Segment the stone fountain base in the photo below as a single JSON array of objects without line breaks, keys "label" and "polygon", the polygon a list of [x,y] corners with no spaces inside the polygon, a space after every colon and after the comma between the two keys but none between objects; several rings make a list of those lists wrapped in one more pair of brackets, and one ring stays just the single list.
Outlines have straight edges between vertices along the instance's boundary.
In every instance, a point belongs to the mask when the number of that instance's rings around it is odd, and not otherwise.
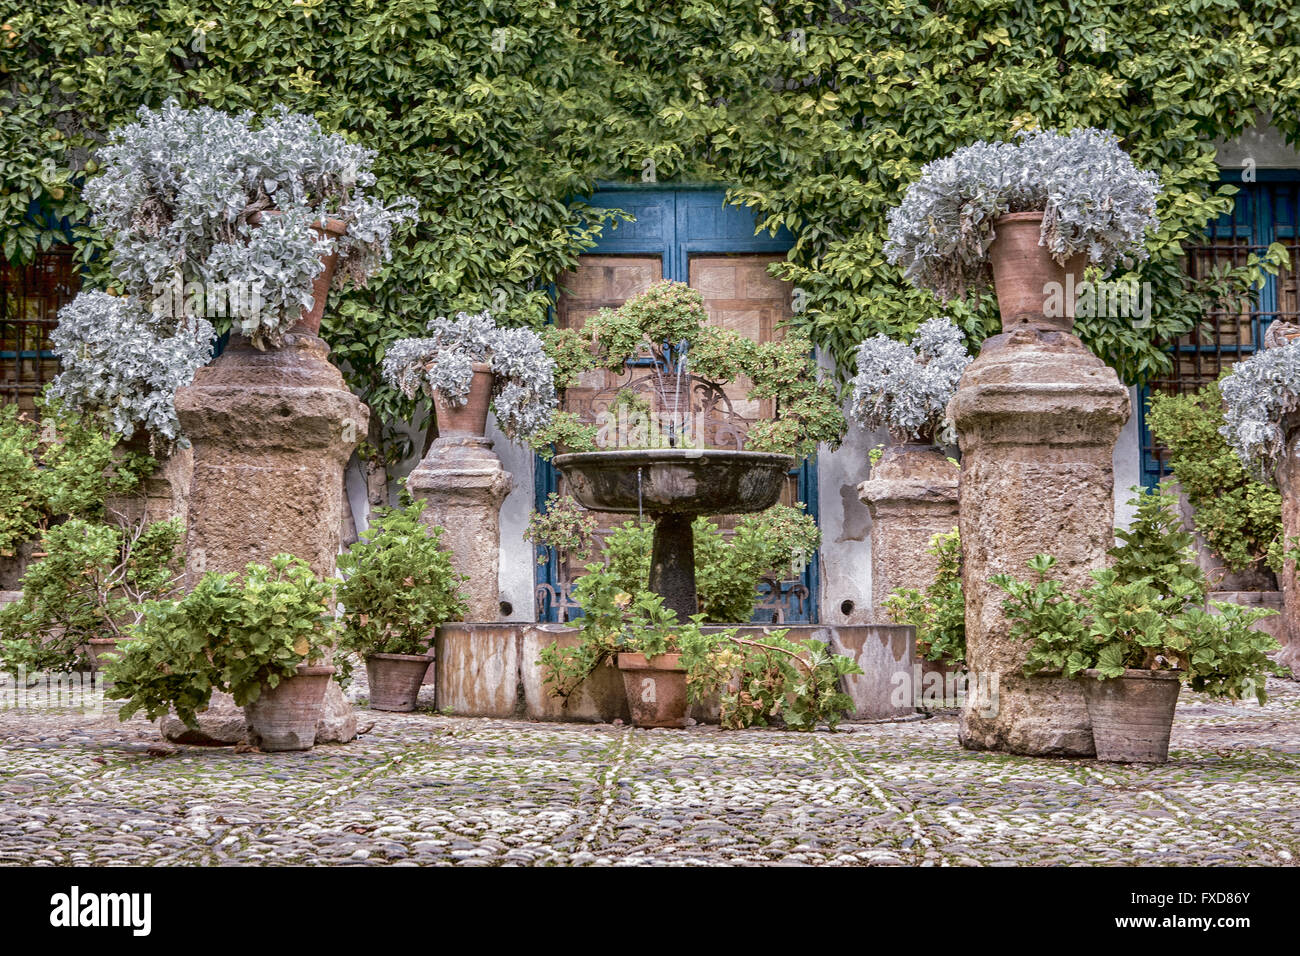
[{"label": "stone fountain base", "polygon": [[[621,676],[615,667],[605,668],[593,675],[565,706],[546,691],[540,665],[542,649],[553,643],[577,644],[577,628],[560,624],[504,623],[444,625],[435,638],[436,707],[439,711],[464,716],[603,723],[630,720]],[[857,661],[865,673],[844,679],[842,687],[853,699],[856,707],[848,719],[867,720],[907,716],[916,712],[912,695],[914,636],[911,628],[889,625],[786,625],[790,641],[816,639]],[[716,701],[693,707],[689,715],[700,723],[717,723],[718,709]],[[754,625],[744,626],[741,633],[754,637],[774,628]]]}]

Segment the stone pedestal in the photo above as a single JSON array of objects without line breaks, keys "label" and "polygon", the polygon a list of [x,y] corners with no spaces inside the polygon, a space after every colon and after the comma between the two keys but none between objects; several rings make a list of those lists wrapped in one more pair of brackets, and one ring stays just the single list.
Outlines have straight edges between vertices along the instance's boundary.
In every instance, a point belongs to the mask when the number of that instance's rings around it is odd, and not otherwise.
[{"label": "stone pedestal", "polygon": [[872,607],[875,622],[884,624],[890,621],[883,605],[885,598],[899,588],[924,589],[934,582],[938,559],[927,551],[934,534],[951,532],[958,524],[958,488],[959,468],[931,444],[904,444],[887,449],[878,464],[872,468],[870,479],[858,485],[858,496],[868,507],[872,518],[871,537],[872,559]]},{"label": "stone pedestal", "polygon": [[445,529],[440,542],[451,552],[454,569],[469,577],[462,587],[468,607],[466,620],[474,622],[494,622],[500,618],[499,569],[499,515],[501,504],[511,488],[511,480],[494,451],[491,439],[475,437],[438,438],[408,479],[406,487],[414,497],[428,500],[421,519],[428,525],[436,525]]},{"label": "stone pedestal", "polygon": [[[344,466],[357,445],[367,437],[368,408],[348,390],[339,371],[328,360],[329,347],[314,333],[289,333],[282,348],[260,351],[238,336],[212,364],[198,371],[192,384],[176,391],[176,407],[183,430],[193,444],[193,472],[187,514],[186,577],[190,588],[208,571],[242,573],[249,562],[267,563],[277,553],[290,553],[306,561],[319,577],[334,574],[344,502]],[[317,743],[347,741],[356,735],[356,723],[336,681],[330,681]],[[228,699],[221,694],[199,724],[216,742],[225,742],[219,724]]]},{"label": "stone pedestal", "polygon": [[[1283,424],[1286,439],[1277,474],[1277,482],[1282,498],[1282,528],[1285,542],[1290,545],[1294,539],[1300,538],[1300,461],[1297,457],[1300,439],[1300,415],[1292,414]],[[1285,665],[1300,679],[1300,571],[1295,562],[1288,561],[1277,577],[1283,597],[1282,620],[1278,638],[1283,647],[1277,659]]]},{"label": "stone pedestal", "polygon": [[1105,566],[1105,553],[1113,544],[1113,447],[1131,411],[1128,393],[1111,370],[1069,333],[1023,329],[991,337],[966,372],[948,410],[958,429],[963,456],[960,493],[960,532],[963,546],[968,670],[981,693],[968,695],[963,707],[959,737],[963,747],[1033,755],[1089,756],[1095,753],[1083,695],[1077,683],[1058,677],[1023,677],[1027,644],[1012,638],[1001,608],[1005,594],[988,580],[1001,571],[1025,579],[1030,573],[1025,563],[1038,552],[1057,557],[1057,575],[1066,587],[1076,591],[1091,581],[1087,572]]},{"label": "stone pedestal", "polygon": [[333,575],[339,546],[344,497],[343,469],[350,455],[367,434],[369,414],[365,405],[348,390],[339,371],[328,360],[328,347],[317,335],[290,333],[282,348],[260,351],[238,338],[210,365],[200,370],[191,385],[177,390],[176,405],[182,428],[193,444],[194,463],[187,524],[187,573],[191,586],[205,571],[242,572],[249,561],[265,563],[278,552],[290,553],[306,561],[318,576]]}]

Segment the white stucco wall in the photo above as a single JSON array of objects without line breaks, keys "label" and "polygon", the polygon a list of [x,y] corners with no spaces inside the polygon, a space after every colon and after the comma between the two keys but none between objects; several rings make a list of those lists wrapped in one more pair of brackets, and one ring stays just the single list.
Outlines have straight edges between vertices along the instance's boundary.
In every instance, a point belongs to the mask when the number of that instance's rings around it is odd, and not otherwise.
[{"label": "white stucco wall", "polygon": [[[869,476],[869,450],[888,438],[884,432],[870,432],[856,424],[851,424],[841,446],[833,452],[822,449],[817,462],[820,508],[819,521],[823,536],[821,549],[819,609],[821,622],[825,624],[860,623],[869,619],[871,610],[871,554],[870,537],[871,519],[867,506],[857,497],[857,486]],[[845,602],[853,602],[846,614]]]},{"label": "white stucco wall", "polygon": [[1127,528],[1135,511],[1126,504],[1134,494],[1133,487],[1141,484],[1141,455],[1139,421],[1139,391],[1135,386],[1129,389],[1131,408],[1131,416],[1121,431],[1113,453],[1115,526]]},{"label": "white stucco wall", "polygon": [[531,448],[510,441],[497,429],[494,417],[489,420],[488,436],[494,440],[494,448],[512,479],[512,488],[502,505],[500,516],[499,584],[501,602],[510,604],[510,613],[502,616],[503,621],[536,621],[534,593],[536,562],[533,545],[523,539],[523,532],[527,525],[535,500],[534,483],[535,456]]}]

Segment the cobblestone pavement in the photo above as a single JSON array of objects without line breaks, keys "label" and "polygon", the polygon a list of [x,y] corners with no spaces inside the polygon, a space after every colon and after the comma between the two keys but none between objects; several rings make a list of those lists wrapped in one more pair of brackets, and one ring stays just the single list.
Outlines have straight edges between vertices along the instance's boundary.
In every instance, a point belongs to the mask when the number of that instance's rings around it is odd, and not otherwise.
[{"label": "cobblestone pavement", "polygon": [[147,721],[48,708],[0,711],[0,864],[164,864],[285,863],[366,865],[635,864],[1294,864],[1300,856],[1300,684],[1272,680],[1268,706],[1219,704],[1188,693],[1179,704],[1169,765],[1153,768],[965,752],[957,745],[954,715],[900,723],[849,726],[844,733],[724,732],[708,727],[672,731],[358,712],[373,728],[351,744],[278,755],[165,745]]}]

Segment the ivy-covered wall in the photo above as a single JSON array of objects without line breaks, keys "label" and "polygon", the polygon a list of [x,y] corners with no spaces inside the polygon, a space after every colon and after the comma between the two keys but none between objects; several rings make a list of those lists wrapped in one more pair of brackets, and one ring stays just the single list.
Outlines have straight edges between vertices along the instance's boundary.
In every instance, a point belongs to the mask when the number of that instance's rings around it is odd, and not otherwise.
[{"label": "ivy-covered wall", "polygon": [[[1089,0],[956,0],[952,2],[801,0],[249,0],[94,2],[70,0],[0,0],[0,254],[23,260],[86,220],[77,185],[95,172],[87,148],[144,102],[155,107],[167,96],[233,110],[285,103],[378,149],[382,190],[414,193],[422,203],[420,222],[383,278],[332,305],[324,332],[354,385],[387,424],[413,413],[376,375],[385,343],[418,330],[432,315],[487,305],[521,323],[544,322],[550,284],[613,218],[572,201],[603,180],[711,181],[728,184],[734,201],[754,207],[765,227],[789,226],[798,242],[778,273],[802,289],[798,319],[821,345],[842,359],[867,334],[906,332],[938,309],[929,295],[905,286],[883,257],[884,214],[923,163],[979,138],[1004,138],[1025,127],[1093,125],[1116,129],[1140,165],[1157,170],[1167,187],[1159,208],[1165,222],[1140,277],[1156,290],[1150,326],[1099,319],[1081,323],[1083,338],[1132,382],[1165,368],[1161,343],[1191,326],[1199,307],[1179,268],[1180,246],[1231,205],[1231,187],[1220,187],[1211,140],[1232,137],[1266,111],[1290,142],[1300,135],[1300,35],[1291,0],[1165,0],[1154,7]],[[988,299],[952,310],[975,342],[995,324]],[[92,229],[77,228],[88,259],[99,247]],[[393,458],[408,450],[387,429]]]}]

